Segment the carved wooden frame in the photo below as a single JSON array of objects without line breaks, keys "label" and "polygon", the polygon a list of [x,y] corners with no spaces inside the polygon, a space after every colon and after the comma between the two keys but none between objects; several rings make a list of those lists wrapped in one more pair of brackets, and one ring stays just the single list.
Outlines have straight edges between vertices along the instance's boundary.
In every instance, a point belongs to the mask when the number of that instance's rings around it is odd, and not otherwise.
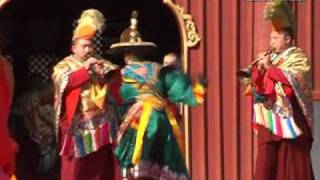
[{"label": "carved wooden frame", "polygon": [[[181,43],[180,41],[181,52],[180,56],[182,61],[183,70],[188,73],[189,59],[189,49],[198,45],[200,41],[200,37],[197,31],[196,25],[191,15],[185,12],[184,8],[176,4],[170,0],[163,0],[163,3],[169,7],[171,9],[175,16],[178,26],[180,35]],[[181,106],[181,111],[183,115],[184,125],[185,135],[184,133],[185,141],[185,159],[187,166],[188,169],[190,169],[190,147],[189,132],[190,128],[189,121],[189,110],[187,106]]]}]

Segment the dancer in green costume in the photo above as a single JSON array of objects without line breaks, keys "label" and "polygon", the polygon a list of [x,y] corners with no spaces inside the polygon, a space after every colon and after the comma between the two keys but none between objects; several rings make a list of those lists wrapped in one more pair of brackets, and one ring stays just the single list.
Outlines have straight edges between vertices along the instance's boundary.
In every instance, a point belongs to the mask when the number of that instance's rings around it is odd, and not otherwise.
[{"label": "dancer in green costume", "polygon": [[115,151],[116,156],[123,170],[123,174],[126,178],[143,179],[161,179],[172,180],[189,179],[184,159],[182,148],[182,136],[176,119],[173,113],[167,105],[167,101],[174,102],[180,102],[193,106],[203,102],[204,88],[200,83],[192,83],[191,79],[186,75],[182,71],[170,68],[165,68],[160,71],[161,65],[157,63],[144,60],[142,55],[157,47],[154,43],[143,41],[140,34],[137,30],[137,13],[133,12],[131,20],[131,26],[121,34],[120,42],[111,46],[111,51],[124,54],[124,58],[127,65],[122,69],[121,73],[123,81],[120,92],[126,107],[124,107],[123,120],[118,136],[118,145]]}]

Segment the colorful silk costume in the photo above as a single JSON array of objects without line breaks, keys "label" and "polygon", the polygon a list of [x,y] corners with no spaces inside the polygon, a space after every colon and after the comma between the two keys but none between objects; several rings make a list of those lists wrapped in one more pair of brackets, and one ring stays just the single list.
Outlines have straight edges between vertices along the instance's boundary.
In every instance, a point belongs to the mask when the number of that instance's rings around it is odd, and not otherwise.
[{"label": "colorful silk costume", "polygon": [[[122,68],[122,73],[123,83],[121,87],[121,95],[124,102],[128,102],[130,105],[123,117],[124,120],[121,126],[118,138],[118,145],[116,149],[116,155],[120,163],[121,167],[127,170],[135,177],[145,177],[153,179],[189,179],[183,156],[182,138],[179,127],[174,115],[166,104],[166,97],[173,102],[181,102],[190,105],[196,105],[202,101],[204,91],[202,85],[198,84],[194,86],[188,77],[180,71],[162,71],[159,74],[160,65],[156,63],[141,61],[137,61]],[[138,74],[136,70],[142,67],[147,69],[147,75]]]}]

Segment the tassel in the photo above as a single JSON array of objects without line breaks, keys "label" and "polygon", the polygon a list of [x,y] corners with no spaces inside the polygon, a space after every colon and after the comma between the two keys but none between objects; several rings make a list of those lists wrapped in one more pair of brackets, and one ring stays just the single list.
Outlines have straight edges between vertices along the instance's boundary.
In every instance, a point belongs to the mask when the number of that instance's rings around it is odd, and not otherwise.
[{"label": "tassel", "polygon": [[245,96],[251,96],[252,94],[252,85],[250,84],[249,83],[246,87],[246,88],[243,94]]},{"label": "tassel", "polygon": [[10,179],[11,180],[17,180],[16,176],[14,175],[12,175]]}]

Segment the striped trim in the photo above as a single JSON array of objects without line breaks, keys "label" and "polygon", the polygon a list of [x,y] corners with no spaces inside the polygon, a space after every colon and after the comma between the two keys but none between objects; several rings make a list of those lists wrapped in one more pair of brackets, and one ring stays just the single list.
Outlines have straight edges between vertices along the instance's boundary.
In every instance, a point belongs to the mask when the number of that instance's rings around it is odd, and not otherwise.
[{"label": "striped trim", "polygon": [[75,153],[76,151],[75,155],[76,157],[80,157],[84,154],[86,154],[84,143],[83,139],[81,135],[77,135],[79,136],[74,136],[73,139],[73,141],[75,145]]},{"label": "striped trim", "polygon": [[279,135],[279,136],[283,136],[283,131],[281,127],[281,121],[279,116],[276,116],[273,114],[275,116],[276,122],[277,131]]},{"label": "striped trim", "polygon": [[292,134],[293,137],[296,137],[297,136],[293,127],[292,122],[290,117],[289,117],[286,122],[287,122],[287,127],[289,128],[290,134]]},{"label": "striped trim", "polygon": [[[86,152],[88,154],[92,152],[93,152],[93,148],[92,135],[90,131],[89,130],[85,130],[85,131],[82,137],[83,137],[83,140]],[[97,146],[100,144],[95,144],[95,146]],[[93,131],[95,131],[94,129]]]},{"label": "striped trim", "polygon": [[282,117],[277,114],[273,109],[266,109],[262,103],[257,103],[255,104],[254,105],[254,125],[260,125],[268,129],[275,135],[284,138],[289,139],[293,139],[297,137],[302,134],[301,130],[295,123],[293,116],[291,115],[288,117]]},{"label": "striped trim", "polygon": [[74,147],[75,157],[80,158],[78,157],[83,157],[93,152],[95,152],[99,150],[102,146],[109,144],[113,142],[112,136],[110,135],[112,131],[113,131],[111,126],[108,124],[111,122],[105,122],[105,123],[94,129],[86,129],[82,131],[78,131],[77,133],[72,136],[68,135],[65,136],[63,141],[63,145],[60,152],[60,155],[66,155],[70,154],[70,149]]},{"label": "striped trim", "polygon": [[89,154],[98,150],[103,146],[108,144],[111,142],[109,138],[109,127],[107,123],[94,130],[85,130],[84,133],[78,134],[74,136],[73,137],[74,148],[76,153],[75,156],[78,157],[83,157]]}]

